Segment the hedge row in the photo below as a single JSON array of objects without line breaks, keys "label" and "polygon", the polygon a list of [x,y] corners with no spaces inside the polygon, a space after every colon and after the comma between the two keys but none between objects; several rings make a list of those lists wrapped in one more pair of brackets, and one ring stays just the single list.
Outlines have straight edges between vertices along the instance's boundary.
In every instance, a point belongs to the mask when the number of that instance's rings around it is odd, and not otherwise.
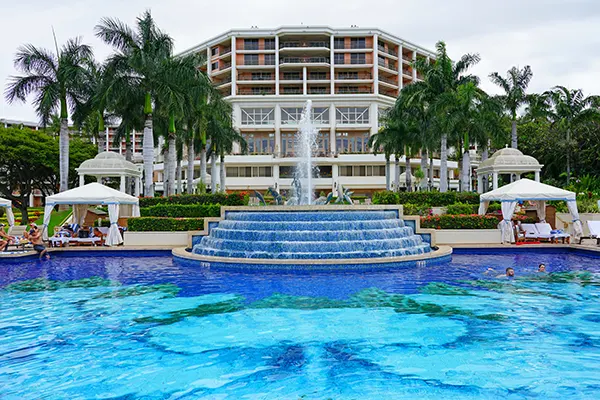
[{"label": "hedge row", "polygon": [[160,204],[179,204],[183,205],[196,204],[217,204],[225,206],[242,206],[248,204],[248,194],[245,192],[235,192],[237,193],[195,194],[187,194],[164,197],[143,197],[139,199],[139,204],[141,208],[154,206]]},{"label": "hedge row", "polygon": [[446,206],[457,203],[474,204],[479,205],[479,194],[468,192],[447,192],[443,193],[439,192],[396,192],[384,191],[382,192],[375,192],[373,196],[373,203],[376,204],[407,204],[405,203],[433,206],[437,207]]},{"label": "hedge row", "polygon": [[130,218],[128,221],[128,230],[134,232],[163,231],[181,231],[202,230],[203,228],[204,218],[168,218],[146,217],[139,217],[137,218]]},{"label": "hedge row", "polygon": [[140,212],[142,217],[160,217],[183,218],[220,217],[220,210],[221,206],[216,204],[159,204],[154,206],[141,208]]},{"label": "hedge row", "polygon": [[438,216],[429,216],[421,218],[421,228],[444,229],[496,229],[499,222],[496,217],[487,215],[486,216],[472,215],[451,215],[446,214]]}]

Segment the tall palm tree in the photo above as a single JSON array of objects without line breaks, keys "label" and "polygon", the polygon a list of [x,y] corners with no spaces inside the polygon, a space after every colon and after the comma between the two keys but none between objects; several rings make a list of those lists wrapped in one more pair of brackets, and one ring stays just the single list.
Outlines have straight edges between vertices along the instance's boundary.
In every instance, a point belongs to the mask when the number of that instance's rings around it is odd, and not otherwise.
[{"label": "tall palm tree", "polygon": [[432,124],[440,134],[440,191],[445,193],[448,189],[448,177],[447,172],[449,132],[445,130],[446,120],[450,113],[440,104],[440,99],[443,94],[456,91],[457,87],[468,82],[478,83],[479,79],[475,75],[466,74],[468,69],[479,62],[480,58],[478,54],[464,54],[456,63],[448,56],[445,43],[441,41],[436,44],[436,55],[433,63],[423,59],[415,61],[412,66],[422,73],[423,80],[407,86],[413,95],[420,101],[425,102],[425,106]]},{"label": "tall palm tree", "polygon": [[600,97],[596,96],[590,96],[586,97],[581,90],[570,90],[563,86],[556,86],[550,91],[546,93],[551,107],[547,113],[552,129],[557,129],[565,134],[566,140],[565,146],[566,156],[566,162],[567,184],[569,184],[571,175],[571,153],[572,149],[571,136],[573,132],[584,124],[591,121],[600,122],[600,112],[598,108]]},{"label": "tall palm tree", "polygon": [[[393,122],[388,122],[375,134],[369,138],[368,145],[375,154],[382,152],[386,155],[386,168],[389,164],[389,159],[390,155],[394,154],[395,176],[394,186],[396,191],[399,190],[400,180],[400,158],[403,156],[406,149],[406,140],[408,128],[404,121],[400,120],[390,120]],[[386,185],[389,184],[387,177],[386,179]],[[388,172],[386,171],[386,177]]]},{"label": "tall palm tree", "polygon": [[153,114],[153,107],[159,97],[166,99],[181,96],[169,83],[168,77],[178,72],[172,70],[173,42],[172,38],[157,27],[149,11],[145,11],[137,20],[135,30],[117,19],[105,18],[95,27],[96,35],[106,43],[114,48],[115,52],[107,60],[109,67],[114,69],[115,73],[120,81],[130,87],[136,87],[144,93],[143,110],[145,116],[143,140],[144,179],[144,196],[154,196],[153,181],[154,147]]},{"label": "tall palm tree", "polygon": [[64,191],[68,189],[69,159],[69,130],[68,125],[69,111],[73,111],[76,105],[81,102],[80,85],[84,78],[85,70],[84,64],[93,58],[92,48],[82,43],[79,38],[70,39],[59,49],[57,45],[56,54],[48,50],[28,44],[20,47],[17,51],[14,61],[15,68],[24,74],[10,78],[5,94],[7,100],[10,104],[18,100],[24,103],[30,94],[35,94],[34,107],[44,126],[49,122],[52,114],[59,110],[60,114],[59,153],[60,160],[59,164],[60,178],[59,191]]},{"label": "tall palm tree", "polygon": [[374,156],[380,153],[384,154],[386,163],[385,166],[386,188],[387,192],[391,190],[391,181],[390,177],[391,173],[390,168],[390,161],[391,157],[394,153],[393,143],[391,139],[391,135],[388,134],[389,131],[385,131],[382,127],[376,134],[370,136],[368,143],[368,147],[372,149]]},{"label": "tall palm tree", "polygon": [[518,148],[517,123],[517,113],[519,108],[527,102],[528,97],[526,93],[527,88],[533,76],[530,66],[525,66],[522,70],[517,67],[512,67],[507,73],[507,77],[505,78],[494,72],[489,76],[492,82],[503,89],[505,94],[498,97],[502,102],[506,111],[511,116],[511,148]]}]

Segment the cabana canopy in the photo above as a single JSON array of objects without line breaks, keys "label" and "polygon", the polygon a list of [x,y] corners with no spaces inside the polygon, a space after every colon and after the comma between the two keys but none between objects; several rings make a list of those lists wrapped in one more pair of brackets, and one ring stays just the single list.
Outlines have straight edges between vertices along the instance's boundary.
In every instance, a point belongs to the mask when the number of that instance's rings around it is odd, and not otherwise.
[{"label": "cabana canopy", "polygon": [[14,215],[12,209],[12,203],[9,199],[0,198],[0,207],[2,207],[6,208],[6,212],[7,220],[10,227],[14,226]]},{"label": "cabana canopy", "polygon": [[109,214],[110,226],[105,243],[111,246],[123,243],[123,240],[118,228],[117,224],[119,216],[119,206],[127,204],[132,206],[132,216],[137,217],[140,215],[138,198],[116,190],[99,183],[91,183],[70,190],[47,197],[46,202],[44,218],[44,227],[43,229],[44,239],[48,238],[47,228],[50,221],[50,217],[52,210],[55,205],[73,205],[73,213],[74,221],[80,225],[83,223],[87,209],[89,205],[107,205]]},{"label": "cabana canopy", "polygon": [[545,213],[546,201],[553,200],[559,200],[566,201],[570,212],[573,218],[573,228],[575,237],[580,237],[583,233],[583,228],[579,218],[576,201],[576,194],[572,192],[528,179],[521,179],[495,190],[481,195],[480,200],[479,214],[483,216],[486,212],[490,201],[501,201],[502,207],[503,220],[501,224],[503,242],[510,242],[512,238],[512,231],[510,222],[516,206],[518,202],[525,201],[535,201],[539,219],[545,222]]}]

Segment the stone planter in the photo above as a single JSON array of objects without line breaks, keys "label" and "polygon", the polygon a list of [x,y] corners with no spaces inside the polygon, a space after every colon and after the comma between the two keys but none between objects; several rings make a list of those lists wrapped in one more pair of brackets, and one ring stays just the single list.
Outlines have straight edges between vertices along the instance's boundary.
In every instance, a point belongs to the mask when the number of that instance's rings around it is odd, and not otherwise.
[{"label": "stone planter", "polygon": [[501,231],[498,229],[441,229],[435,231],[437,245],[455,245],[492,244],[496,245],[502,242],[501,237]]},{"label": "stone planter", "polygon": [[124,246],[145,246],[168,247],[186,247],[188,244],[188,231],[176,232],[137,232],[127,231],[124,235]]}]

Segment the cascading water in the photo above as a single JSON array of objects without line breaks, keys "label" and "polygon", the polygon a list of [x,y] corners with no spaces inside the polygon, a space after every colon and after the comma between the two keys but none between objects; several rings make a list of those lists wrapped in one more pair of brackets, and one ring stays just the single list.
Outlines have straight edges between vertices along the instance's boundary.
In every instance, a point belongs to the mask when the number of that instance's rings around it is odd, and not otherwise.
[{"label": "cascading water", "polygon": [[296,167],[295,174],[297,178],[301,181],[300,193],[297,193],[299,204],[307,205],[311,205],[313,201],[313,197],[314,189],[312,180],[314,167],[312,159],[313,153],[316,149],[316,144],[318,131],[314,126],[311,119],[312,107],[312,103],[309,99],[305,105],[299,124],[298,138],[299,152],[299,161]]}]

